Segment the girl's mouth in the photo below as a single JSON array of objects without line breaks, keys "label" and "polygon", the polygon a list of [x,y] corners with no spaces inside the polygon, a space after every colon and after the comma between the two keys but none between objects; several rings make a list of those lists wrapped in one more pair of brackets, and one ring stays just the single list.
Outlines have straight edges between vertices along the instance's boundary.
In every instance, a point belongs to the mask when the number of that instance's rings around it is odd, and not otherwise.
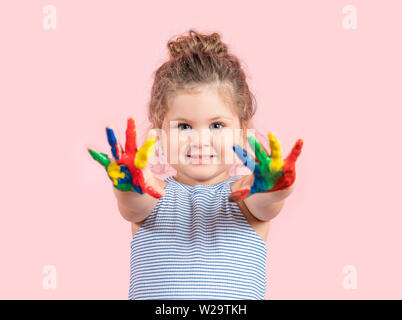
[{"label": "girl's mouth", "polygon": [[190,163],[195,164],[200,164],[198,165],[205,164],[212,164],[213,158],[215,158],[215,155],[206,155],[202,156],[192,155],[187,155],[187,159],[188,157],[190,159]]},{"label": "girl's mouth", "polygon": [[199,156],[195,155],[188,155],[186,156],[192,159],[206,159],[214,157],[214,155],[203,155]]}]

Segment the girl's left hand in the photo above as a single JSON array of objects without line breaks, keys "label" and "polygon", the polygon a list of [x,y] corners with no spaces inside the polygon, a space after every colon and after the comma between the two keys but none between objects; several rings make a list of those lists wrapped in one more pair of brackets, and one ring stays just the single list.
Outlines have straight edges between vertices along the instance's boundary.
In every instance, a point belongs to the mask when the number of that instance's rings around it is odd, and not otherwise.
[{"label": "girl's left hand", "polygon": [[303,141],[302,139],[297,140],[288,157],[283,161],[281,158],[280,144],[274,135],[268,132],[268,137],[270,142],[271,156],[268,155],[268,154],[256,140],[254,136],[248,137],[248,142],[253,151],[255,145],[255,155],[258,163],[248,156],[246,151],[238,145],[233,146],[233,149],[244,165],[248,167],[253,173],[251,176],[253,181],[250,182],[250,186],[244,188],[233,192],[229,196],[229,200],[236,202],[241,200],[255,193],[264,192],[272,192],[289,188],[294,182],[296,177],[295,168],[295,163],[301,152]]}]

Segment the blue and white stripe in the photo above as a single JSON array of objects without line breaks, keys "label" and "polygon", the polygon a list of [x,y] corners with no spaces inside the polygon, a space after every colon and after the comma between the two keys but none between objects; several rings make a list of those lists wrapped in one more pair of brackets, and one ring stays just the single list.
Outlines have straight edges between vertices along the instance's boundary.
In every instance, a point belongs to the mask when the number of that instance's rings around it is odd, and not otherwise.
[{"label": "blue and white stripe", "polygon": [[228,196],[231,192],[229,184],[240,178],[235,176],[214,185],[197,184],[193,187],[179,182],[172,177],[165,179],[168,184],[165,189],[165,196],[159,199],[154,209],[131,240],[129,300],[153,299],[198,300],[226,299],[247,300],[264,299],[266,283],[266,244],[248,223],[237,204],[228,200]]}]

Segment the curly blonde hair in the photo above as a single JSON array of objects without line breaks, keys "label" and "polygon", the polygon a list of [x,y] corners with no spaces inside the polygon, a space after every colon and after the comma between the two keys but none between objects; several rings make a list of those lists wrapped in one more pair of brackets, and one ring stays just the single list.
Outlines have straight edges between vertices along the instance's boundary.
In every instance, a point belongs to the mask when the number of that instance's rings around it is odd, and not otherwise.
[{"label": "curly blonde hair", "polygon": [[[190,29],[187,35],[182,35],[173,40],[169,40],[167,44],[170,56],[169,60],[162,64],[154,73],[154,80],[151,91],[151,96],[148,106],[148,118],[151,124],[149,129],[161,128],[168,109],[170,99],[180,92],[191,92],[203,86],[215,86],[223,100],[233,107],[239,118],[241,127],[244,131],[244,142],[246,139],[247,129],[253,128],[261,136],[254,126],[251,120],[256,111],[257,105],[255,97],[250,90],[246,80],[246,76],[238,58],[229,52],[227,45],[221,41],[221,35],[216,32],[206,35]],[[161,170],[151,166],[155,174],[161,174]],[[162,171],[166,172],[166,166]]]}]

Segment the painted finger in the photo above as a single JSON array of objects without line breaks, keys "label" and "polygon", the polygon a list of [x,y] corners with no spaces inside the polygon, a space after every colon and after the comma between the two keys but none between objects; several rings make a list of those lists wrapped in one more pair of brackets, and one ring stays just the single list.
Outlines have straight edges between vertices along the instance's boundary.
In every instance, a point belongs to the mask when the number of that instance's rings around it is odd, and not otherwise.
[{"label": "painted finger", "polygon": [[108,156],[108,155],[103,153],[99,153],[93,149],[94,148],[88,146],[87,149],[92,157],[92,158],[98,162],[103,166],[106,168],[108,167],[111,161]]},{"label": "painted finger", "polygon": [[248,196],[250,192],[250,190],[249,188],[245,188],[245,189],[238,190],[234,192],[231,193],[228,197],[229,201],[232,202],[237,202],[242,200]]},{"label": "painted finger", "polygon": [[280,146],[279,142],[275,136],[271,133],[268,133],[268,137],[270,144],[270,148],[271,152],[270,156],[271,158],[270,167],[270,171],[273,173],[277,172],[283,167],[284,163],[282,159],[281,149]]},{"label": "painted finger", "polygon": [[146,191],[149,195],[153,196],[153,197],[158,199],[163,197],[164,196],[161,190],[158,190],[150,186],[147,186],[145,189],[145,193]]},{"label": "painted finger", "polygon": [[126,135],[125,152],[130,155],[133,155],[137,153],[136,128],[135,121],[133,117],[129,117],[127,121]]},{"label": "painted finger", "polygon": [[147,138],[144,144],[136,154],[135,158],[134,163],[137,168],[141,169],[145,167],[148,161],[152,156],[154,153],[154,147],[156,139],[156,136],[153,131],[152,131],[150,135]]},{"label": "painted finger", "polygon": [[256,139],[254,136],[250,136],[247,138],[250,146],[254,152],[257,160],[259,161],[259,163],[264,165],[268,163],[269,163],[270,159],[269,155],[265,152],[260,144]]},{"label": "painted finger", "polygon": [[111,125],[110,125],[106,127],[106,129],[107,137],[109,145],[110,145],[112,154],[115,160],[118,160],[120,157],[121,156],[120,151],[117,144],[117,140],[115,136],[114,132]]},{"label": "painted finger", "polygon": [[291,163],[295,163],[301,152],[303,145],[303,141],[304,140],[300,139],[298,140],[297,140],[291,151],[286,159],[286,161]]},{"label": "painted finger", "polygon": [[244,165],[253,173],[256,166],[254,159],[248,156],[247,151],[238,145],[236,144],[233,148],[234,151],[243,164]]},{"label": "painted finger", "polygon": [[299,139],[295,144],[290,153],[286,159],[284,165],[282,169],[283,177],[281,177],[279,181],[275,186],[276,187],[272,190],[278,190],[285,189],[294,184],[296,177],[295,162],[300,154],[303,146],[303,140]]}]

